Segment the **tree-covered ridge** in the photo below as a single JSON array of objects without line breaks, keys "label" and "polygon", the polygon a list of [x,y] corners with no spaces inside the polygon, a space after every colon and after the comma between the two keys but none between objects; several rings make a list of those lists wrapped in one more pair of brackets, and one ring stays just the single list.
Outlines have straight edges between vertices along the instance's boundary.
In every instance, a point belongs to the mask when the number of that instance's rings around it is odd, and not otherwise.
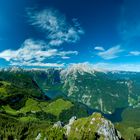
[{"label": "tree-covered ridge", "polygon": [[[82,108],[79,106],[67,100],[60,98],[50,101],[43,101],[38,99],[32,98],[28,98],[25,103],[24,106],[17,110],[12,108],[9,104],[0,106],[0,110],[1,114],[0,115],[0,138],[3,139],[3,138],[8,139],[35,139],[40,133],[42,138],[46,137],[51,140],[53,137],[58,139],[64,135],[64,128],[63,130],[63,134],[60,129],[54,128],[53,127],[54,123],[60,120],[65,121],[63,122],[68,123],[69,119],[69,118],[73,117],[70,115],[74,114],[79,117],[86,116],[88,115],[86,109]],[[65,111],[69,112],[73,112],[68,114],[62,117],[62,115]],[[71,110],[74,106],[75,110]],[[78,110],[75,109],[78,108]]]},{"label": "tree-covered ridge", "polygon": [[121,138],[121,136],[119,132],[117,132],[112,123],[104,118],[99,114],[94,113],[93,115],[86,118],[82,118],[77,120],[73,119],[73,117],[68,121],[70,122],[64,125],[60,122],[54,124],[50,123],[52,122],[35,120],[29,121],[24,121],[18,120],[12,117],[8,116],[4,114],[0,114],[0,120],[1,124],[0,127],[0,138],[3,139],[10,139],[12,140],[17,139],[21,140],[23,139],[27,140],[29,139],[33,140],[36,139],[41,140],[45,139],[52,140],[52,139],[57,140],[89,140],[104,139],[108,138],[109,139],[114,138],[114,140],[122,139]]},{"label": "tree-covered ridge", "polygon": [[[40,98],[45,98],[42,96],[44,96],[43,92],[40,89],[34,80],[28,75],[22,72],[14,73],[15,72],[10,72],[0,71],[0,83],[5,82],[9,83],[6,88],[7,91],[6,91],[9,96],[12,95],[10,96],[17,94],[22,94],[29,96]],[[6,86],[6,85],[1,85],[1,87],[4,86]],[[2,92],[2,88],[0,91],[1,92]]]}]

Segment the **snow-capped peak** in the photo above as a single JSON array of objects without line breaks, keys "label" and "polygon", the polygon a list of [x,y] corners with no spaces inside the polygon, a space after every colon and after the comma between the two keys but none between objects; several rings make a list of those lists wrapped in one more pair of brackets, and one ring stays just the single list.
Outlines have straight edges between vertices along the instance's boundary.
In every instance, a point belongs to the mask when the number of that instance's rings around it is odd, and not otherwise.
[{"label": "snow-capped peak", "polygon": [[12,67],[2,68],[1,71],[14,72],[24,71],[23,70],[23,69],[19,67],[13,66]]},{"label": "snow-capped peak", "polygon": [[67,68],[61,71],[61,75],[66,77],[71,74],[77,74],[77,72],[81,74],[81,75],[85,73],[94,74],[96,71],[101,72],[106,72],[101,69],[95,68],[94,69],[94,65],[87,62],[83,63],[81,63],[73,64],[69,65]]},{"label": "snow-capped peak", "polygon": [[76,72],[83,73],[83,72],[90,73],[94,73],[95,72],[91,64],[87,63],[79,63],[77,64],[73,64],[68,67],[67,71],[71,73],[71,72],[76,73]]}]

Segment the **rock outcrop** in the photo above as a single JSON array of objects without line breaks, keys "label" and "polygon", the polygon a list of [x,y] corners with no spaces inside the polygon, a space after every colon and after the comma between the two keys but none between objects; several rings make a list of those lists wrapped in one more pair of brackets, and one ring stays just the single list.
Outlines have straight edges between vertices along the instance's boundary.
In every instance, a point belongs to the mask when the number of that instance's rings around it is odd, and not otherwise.
[{"label": "rock outcrop", "polygon": [[[120,132],[115,129],[114,125],[110,121],[106,119],[99,113],[94,113],[90,116],[85,118],[81,118],[76,120],[76,117],[74,116],[70,119],[68,124],[63,127],[65,134],[64,134],[66,139],[71,140],[75,139],[78,140],[92,140],[96,139],[109,140],[121,140],[122,138]],[[61,126],[59,125],[54,125],[59,127]],[[60,122],[59,123],[60,125]]]}]

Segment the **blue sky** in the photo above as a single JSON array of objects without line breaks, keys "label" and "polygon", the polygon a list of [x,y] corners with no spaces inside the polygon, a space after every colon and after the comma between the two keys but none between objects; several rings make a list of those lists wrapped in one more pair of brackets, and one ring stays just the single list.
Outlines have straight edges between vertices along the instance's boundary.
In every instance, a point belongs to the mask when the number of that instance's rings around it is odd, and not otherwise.
[{"label": "blue sky", "polygon": [[13,1],[5,0],[0,0],[0,67],[11,66],[36,67],[64,67],[72,63],[83,63],[87,62],[102,67],[108,67],[114,69],[122,68],[122,70],[126,69],[140,71],[140,8],[140,0],[66,0],[47,0],[11,0]]}]

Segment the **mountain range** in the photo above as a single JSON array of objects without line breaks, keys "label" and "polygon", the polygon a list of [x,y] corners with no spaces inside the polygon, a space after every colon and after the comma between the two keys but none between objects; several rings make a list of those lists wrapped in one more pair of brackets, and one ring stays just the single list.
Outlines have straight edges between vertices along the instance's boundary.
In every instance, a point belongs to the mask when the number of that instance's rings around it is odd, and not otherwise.
[{"label": "mountain range", "polygon": [[[86,64],[75,64],[66,68],[60,69],[56,68],[46,69],[25,69],[13,67],[0,70],[0,120],[1,118],[0,138],[15,139],[28,139],[32,137],[34,139],[51,139],[57,135],[58,139],[111,139],[140,139],[140,121],[139,117],[140,113],[140,73],[134,72],[114,71],[110,71],[94,68],[90,65]],[[71,125],[71,120],[75,115],[77,119]],[[91,123],[97,122],[92,126]],[[92,121],[92,116],[95,120]],[[113,122],[111,123],[108,119],[109,119]]]}]

